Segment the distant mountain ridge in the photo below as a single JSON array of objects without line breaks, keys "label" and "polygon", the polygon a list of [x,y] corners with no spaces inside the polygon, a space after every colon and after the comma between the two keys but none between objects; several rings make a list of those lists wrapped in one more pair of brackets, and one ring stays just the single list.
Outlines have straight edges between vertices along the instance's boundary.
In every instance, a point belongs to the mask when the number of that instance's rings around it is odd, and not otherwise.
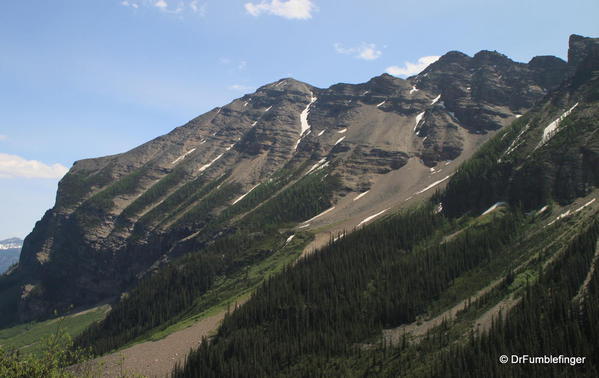
[{"label": "distant mountain ridge", "polygon": [[10,266],[18,262],[23,242],[23,240],[19,238],[8,238],[10,239],[0,240],[0,275],[7,271]]},{"label": "distant mountain ridge", "polygon": [[0,243],[0,250],[4,249],[8,249],[21,248],[23,244],[23,240],[19,238],[8,238],[10,239],[1,240]]},{"label": "distant mountain ridge", "polygon": [[[459,163],[471,157],[487,139],[529,110],[576,71],[574,64],[554,57],[535,57],[527,64],[514,62],[498,52],[482,51],[471,57],[453,50],[419,74],[404,80],[385,74],[360,84],[339,84],[323,89],[288,78],[264,86],[222,107],[215,108],[166,134],[123,154],[77,161],[59,184],[56,206],[45,214],[25,240],[19,264],[10,281],[0,285],[0,294],[18,291],[17,307],[3,312],[23,321],[45,316],[54,309],[93,303],[120,295],[146,273],[181,255],[206,248],[225,236],[244,228],[238,219],[256,220],[268,211],[279,238],[290,224],[309,231],[328,227],[330,234],[363,224],[390,209],[400,207],[428,194],[451,177]],[[310,193],[310,203],[292,204],[310,179],[323,188]],[[571,38],[572,61],[584,61],[587,42]]]}]

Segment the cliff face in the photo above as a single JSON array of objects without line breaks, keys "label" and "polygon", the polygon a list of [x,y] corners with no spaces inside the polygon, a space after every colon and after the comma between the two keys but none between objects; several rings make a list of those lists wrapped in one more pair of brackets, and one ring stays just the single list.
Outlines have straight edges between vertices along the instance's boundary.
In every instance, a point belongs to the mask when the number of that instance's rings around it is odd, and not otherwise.
[{"label": "cliff face", "polygon": [[[49,314],[52,310],[93,303],[118,295],[136,281],[147,269],[172,255],[193,251],[225,232],[235,205],[247,192],[270,182],[283,172],[292,171],[305,175],[324,169],[343,184],[335,191],[335,203],[345,204],[329,214],[324,222],[335,223],[366,210],[353,206],[348,195],[379,189],[380,196],[367,202],[369,210],[389,201],[404,200],[438,179],[433,174],[443,170],[451,175],[450,161],[466,159],[491,135],[527,111],[568,75],[573,75],[572,65],[553,57],[536,57],[529,64],[517,63],[496,52],[481,51],[473,57],[451,51],[420,74],[404,80],[384,74],[361,84],[336,84],[324,90],[289,78],[261,87],[255,92],[206,113],[164,135],[123,154],[77,161],[59,184],[56,205],[44,215],[24,242],[19,268],[0,284],[0,296],[8,298],[2,306],[3,318],[11,319],[16,310],[18,320],[24,321]],[[589,56],[584,43],[573,37],[572,61],[584,60],[580,55]],[[383,184],[402,176],[401,184],[392,188]]]}]

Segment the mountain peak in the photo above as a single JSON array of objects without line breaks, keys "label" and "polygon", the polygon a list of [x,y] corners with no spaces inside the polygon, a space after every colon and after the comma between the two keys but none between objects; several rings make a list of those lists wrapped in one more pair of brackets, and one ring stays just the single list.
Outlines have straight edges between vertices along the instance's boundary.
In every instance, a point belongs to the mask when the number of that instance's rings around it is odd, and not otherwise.
[{"label": "mountain peak", "polygon": [[577,66],[581,62],[589,55],[598,55],[599,47],[599,38],[592,38],[580,36],[581,35],[572,34],[569,38],[568,60],[568,64],[573,67]]},{"label": "mountain peak", "polygon": [[280,91],[297,90],[304,91],[313,87],[309,84],[290,77],[286,77],[278,80],[274,82],[270,83],[259,88],[258,91],[263,90],[276,90]]},{"label": "mountain peak", "polygon": [[508,63],[513,61],[507,57],[507,56],[496,51],[482,50],[475,54],[473,58],[474,61],[480,64],[503,64]]}]

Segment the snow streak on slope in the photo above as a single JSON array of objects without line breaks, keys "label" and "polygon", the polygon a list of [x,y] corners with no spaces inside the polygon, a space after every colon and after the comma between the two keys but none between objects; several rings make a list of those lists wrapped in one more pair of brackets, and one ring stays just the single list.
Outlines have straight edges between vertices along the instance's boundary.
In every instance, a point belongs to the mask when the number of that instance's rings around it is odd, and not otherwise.
[{"label": "snow streak on slope", "polygon": [[419,194],[423,193],[428,190],[447,180],[447,179],[451,177],[451,175],[446,176],[446,177],[431,184],[425,188],[415,193],[415,194]]},{"label": "snow streak on slope", "polygon": [[[330,208],[304,222],[304,224],[306,224],[316,219],[335,209],[334,205],[333,207]],[[301,226],[304,227],[306,226]]]},{"label": "snow streak on slope", "polygon": [[[528,123],[520,132],[518,135],[512,142],[506,151],[503,156],[506,156],[512,153],[515,149],[519,147],[522,142],[520,142],[520,140],[523,134],[529,129],[530,125],[530,123]],[[501,158],[500,157],[499,162],[501,162]]]},{"label": "snow streak on slope", "polygon": [[574,211],[574,213],[577,213],[581,211],[586,207],[590,205],[596,201],[596,198],[593,198],[593,199],[589,201]]},{"label": "snow streak on slope", "polygon": [[233,205],[234,205],[240,201],[244,198],[258,186],[260,185],[258,184],[254,186],[250,189],[250,190],[235,200],[232,204]]},{"label": "snow streak on slope", "polygon": [[196,148],[193,148],[180,156],[174,160],[171,164],[173,165],[175,164],[186,157],[188,155],[196,150]]},{"label": "snow streak on slope", "polygon": [[366,218],[360,222],[357,226],[358,227],[359,227],[364,224],[377,217],[384,213],[389,209],[387,208],[373,215]]},{"label": "snow streak on slope", "polygon": [[[207,169],[224,155],[224,152],[223,152],[210,162],[201,167],[200,167],[198,171],[201,172],[205,171]],[[234,145],[235,144],[231,144],[226,150],[225,152],[230,150]]]},{"label": "snow streak on slope", "polygon": [[306,173],[305,175],[307,175],[316,170],[326,167],[328,165],[328,161],[327,163],[326,158],[324,158],[322,159],[311,167]]},{"label": "snow streak on slope", "polygon": [[439,95],[434,99],[432,100],[431,105],[433,105],[438,102],[441,97],[441,95]]},{"label": "snow streak on slope", "polygon": [[414,86],[413,86],[410,91],[409,94],[411,94],[418,91],[418,89]]},{"label": "snow streak on slope", "polygon": [[318,99],[312,95],[314,94],[312,92],[311,94],[311,98],[309,103],[303,111],[301,112],[300,117],[300,122],[301,126],[300,135],[301,137],[309,128],[310,130],[310,126],[308,122],[308,117],[310,110],[311,105]]},{"label": "snow streak on slope", "polygon": [[577,107],[578,103],[576,103],[573,107],[566,111],[555,120],[552,122],[544,129],[542,138],[540,142],[535,149],[539,148],[555,135],[561,122]]},{"label": "snow streak on slope", "polygon": [[355,197],[353,200],[354,201],[358,200],[364,196],[369,192],[369,190],[367,191],[362,193]]},{"label": "snow streak on slope", "polygon": [[484,212],[480,215],[483,216],[490,213],[500,206],[503,205],[505,205],[505,202],[497,202]]},{"label": "snow streak on slope", "polygon": [[336,145],[343,141],[345,138],[345,136],[342,137],[335,142],[334,145]]},{"label": "snow streak on slope", "polygon": [[416,122],[413,131],[416,131],[417,128],[424,116],[425,112],[420,112],[416,117]]},{"label": "snow streak on slope", "polygon": [[377,108],[380,107],[386,103],[386,99],[385,101],[383,101],[375,106],[377,106]]},{"label": "snow streak on slope", "polygon": [[304,137],[308,136],[311,132],[311,129],[309,129],[306,133],[306,134],[302,136],[297,140],[295,145],[293,149],[295,151]]}]

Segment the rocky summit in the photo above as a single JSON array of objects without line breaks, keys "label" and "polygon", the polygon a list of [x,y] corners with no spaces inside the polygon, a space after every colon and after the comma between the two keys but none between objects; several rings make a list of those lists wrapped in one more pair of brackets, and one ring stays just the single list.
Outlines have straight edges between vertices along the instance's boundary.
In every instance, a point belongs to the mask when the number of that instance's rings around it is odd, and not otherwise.
[{"label": "rocky summit", "polygon": [[56,205],[46,213],[24,243],[19,265],[0,289],[15,298],[2,304],[3,321],[25,321],[46,316],[53,311],[119,297],[141,277],[175,257],[197,250],[231,232],[241,219],[245,219],[315,172],[336,180],[326,207],[314,207],[289,220],[309,231],[328,226],[329,232],[347,230],[392,207],[401,207],[419,196],[429,195],[453,173],[459,163],[468,158],[495,133],[531,109],[566,78],[577,74],[575,68],[595,53],[595,40],[574,36],[570,40],[569,63],[552,56],[535,57],[528,63],[518,63],[495,51],[481,51],[472,57],[454,50],[446,54],[422,72],[405,80],[385,74],[360,84],[339,84],[323,89],[289,78],[271,83],[224,106],[216,108],[165,134],[125,153],[76,162],[59,184]]}]

